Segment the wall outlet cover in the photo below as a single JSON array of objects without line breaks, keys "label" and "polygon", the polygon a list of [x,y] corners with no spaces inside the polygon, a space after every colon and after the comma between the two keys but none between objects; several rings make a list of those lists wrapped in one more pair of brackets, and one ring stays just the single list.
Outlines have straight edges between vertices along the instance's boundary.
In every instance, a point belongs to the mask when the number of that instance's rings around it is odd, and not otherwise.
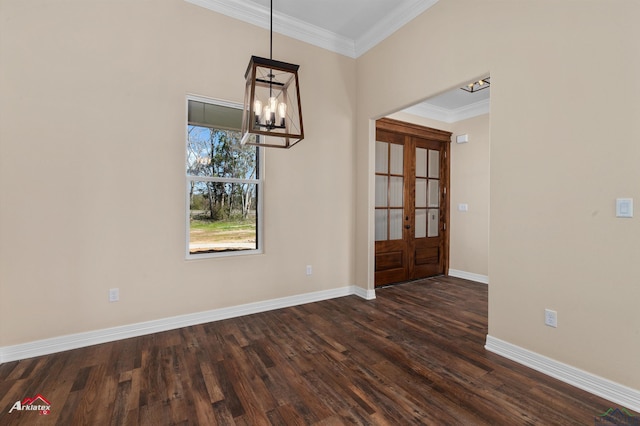
[{"label": "wall outlet cover", "polygon": [[545,325],[552,327],[557,328],[557,312],[553,310],[547,309],[545,309]]}]

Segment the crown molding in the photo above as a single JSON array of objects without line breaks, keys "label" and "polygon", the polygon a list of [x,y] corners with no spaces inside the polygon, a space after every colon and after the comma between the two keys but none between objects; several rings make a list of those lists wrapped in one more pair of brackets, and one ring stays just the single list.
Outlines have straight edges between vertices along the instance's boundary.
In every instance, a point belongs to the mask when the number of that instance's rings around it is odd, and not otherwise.
[{"label": "crown molding", "polygon": [[[355,59],[355,42],[350,39],[281,13],[274,11],[273,16],[273,32],[281,34]],[[270,10],[254,3],[246,1],[241,2],[226,0],[184,0],[187,2],[210,10],[266,29],[270,29]]]},{"label": "crown molding", "polygon": [[[351,58],[356,58],[375,46],[414,18],[435,4],[439,0],[418,0],[411,6],[404,9],[399,9],[390,14],[386,18],[370,28],[365,34],[356,40],[346,37],[276,11],[273,14],[273,31],[278,33]],[[183,0],[187,2],[213,11],[266,29],[270,29],[270,13],[269,9],[249,1],[217,0]]]},{"label": "crown molding", "polygon": [[408,8],[394,10],[394,12],[388,15],[381,21],[372,27],[355,41],[355,57],[357,58],[391,35],[403,26],[428,9],[437,3],[438,0],[421,0],[416,2]]},{"label": "crown molding", "polygon": [[450,110],[426,103],[421,103],[407,108],[402,111],[411,114],[421,117],[427,118],[448,123],[451,123],[451,110]]},{"label": "crown molding", "polygon": [[427,103],[422,103],[405,109],[404,112],[418,116],[444,122],[449,123],[453,123],[470,118],[489,113],[490,111],[490,99],[480,101],[455,109],[448,109],[440,107]]}]

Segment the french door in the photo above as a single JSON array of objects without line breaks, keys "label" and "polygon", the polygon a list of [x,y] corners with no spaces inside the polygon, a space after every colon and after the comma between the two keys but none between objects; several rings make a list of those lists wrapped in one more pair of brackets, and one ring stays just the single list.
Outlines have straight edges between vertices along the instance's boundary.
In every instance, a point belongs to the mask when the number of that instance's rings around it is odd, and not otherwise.
[{"label": "french door", "polygon": [[375,286],[438,275],[446,274],[448,267],[449,237],[447,226],[449,215],[449,160],[448,155],[451,133],[385,118],[376,122],[375,209]]}]

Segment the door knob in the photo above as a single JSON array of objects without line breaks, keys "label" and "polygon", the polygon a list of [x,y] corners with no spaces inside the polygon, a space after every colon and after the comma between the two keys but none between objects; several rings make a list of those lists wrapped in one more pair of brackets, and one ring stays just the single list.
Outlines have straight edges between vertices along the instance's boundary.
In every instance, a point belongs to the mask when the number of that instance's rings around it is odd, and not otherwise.
[{"label": "door knob", "polygon": [[406,224],[405,227],[405,229],[410,229],[410,225],[408,224]]}]

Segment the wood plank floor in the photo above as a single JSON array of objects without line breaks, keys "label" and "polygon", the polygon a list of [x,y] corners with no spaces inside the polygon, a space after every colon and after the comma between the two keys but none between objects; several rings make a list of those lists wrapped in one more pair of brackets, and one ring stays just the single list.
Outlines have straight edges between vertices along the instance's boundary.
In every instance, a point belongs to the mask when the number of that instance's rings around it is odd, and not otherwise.
[{"label": "wood plank floor", "polygon": [[[0,425],[340,425],[344,424],[383,425],[473,425],[594,424],[595,416],[616,405],[490,353],[484,349],[487,327],[487,286],[446,276],[379,289],[375,301],[365,301],[356,295],[175,330],[0,365]],[[51,404],[51,414],[42,416],[35,412],[8,412],[15,402],[41,393]]]}]

